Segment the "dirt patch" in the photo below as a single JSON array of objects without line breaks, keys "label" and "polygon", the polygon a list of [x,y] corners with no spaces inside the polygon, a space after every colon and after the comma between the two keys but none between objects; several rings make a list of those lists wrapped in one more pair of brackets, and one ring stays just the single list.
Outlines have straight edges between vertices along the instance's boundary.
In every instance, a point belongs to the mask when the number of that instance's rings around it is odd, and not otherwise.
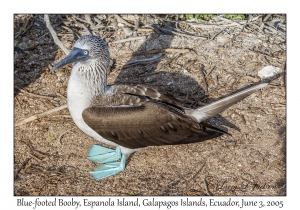
[{"label": "dirt patch", "polygon": [[[185,145],[153,147],[138,151],[130,156],[125,171],[101,181],[94,180],[88,172],[99,166],[87,159],[87,154],[91,146],[99,143],[79,130],[73,122],[67,108],[14,128],[14,195],[98,195],[171,195],[286,195],[286,85],[284,76],[273,81],[265,88],[257,92],[208,121],[232,134],[200,143]],[[132,84],[141,83],[165,90],[178,97],[206,103],[231,93],[243,87],[261,81],[257,74],[264,66],[275,66],[285,71],[286,34],[285,29],[286,20],[284,15],[272,15],[268,17],[257,15],[248,15],[246,20],[237,21],[227,20],[220,16],[211,20],[202,20],[198,22],[188,21],[181,15],[125,15],[119,16],[128,22],[122,21],[114,15],[50,15],[50,21],[60,40],[70,50],[77,39],[88,31],[107,40],[112,60],[108,83],[113,84]],[[43,15],[14,15],[16,44],[14,63],[14,82],[15,86],[14,109],[15,122],[66,104],[66,92],[71,66],[66,67],[54,73],[48,73],[53,65],[66,55],[55,43],[45,24]]]}]

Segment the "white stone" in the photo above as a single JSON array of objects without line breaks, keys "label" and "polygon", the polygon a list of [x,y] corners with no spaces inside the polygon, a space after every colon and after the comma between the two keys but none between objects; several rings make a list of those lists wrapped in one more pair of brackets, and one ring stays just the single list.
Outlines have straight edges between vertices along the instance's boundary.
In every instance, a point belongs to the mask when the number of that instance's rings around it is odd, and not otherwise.
[{"label": "white stone", "polygon": [[127,36],[127,37],[132,35],[133,32],[128,28],[126,27],[127,28],[123,28],[123,33],[124,31],[125,36]]},{"label": "white stone", "polygon": [[265,67],[258,72],[258,75],[261,79],[271,77],[279,73],[280,72],[281,72],[280,68],[279,67],[271,66],[267,66]]}]

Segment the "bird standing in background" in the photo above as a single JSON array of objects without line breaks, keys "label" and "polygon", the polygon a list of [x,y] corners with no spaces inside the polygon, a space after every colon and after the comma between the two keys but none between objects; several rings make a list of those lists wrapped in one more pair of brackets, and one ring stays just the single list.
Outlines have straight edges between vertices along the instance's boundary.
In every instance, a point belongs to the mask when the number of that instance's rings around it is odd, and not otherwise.
[{"label": "bird standing in background", "polygon": [[68,85],[67,94],[69,111],[75,123],[83,132],[97,140],[109,145],[116,146],[116,150],[96,145],[92,146],[87,157],[92,161],[103,164],[90,173],[97,179],[102,179],[116,174],[124,170],[126,161],[126,155],[149,146],[170,145],[194,143],[217,137],[226,132],[204,122],[203,121],[212,117],[256,91],[267,85],[269,83],[263,83],[249,88],[210,104],[196,109],[185,107],[182,101],[163,91],[141,85],[119,85],[107,86],[107,76],[109,69],[110,59],[107,45],[103,39],[93,35],[86,35],[77,40],[73,49],[68,56],[55,65],[51,71],[55,70],[71,63],[75,63],[73,67]]}]

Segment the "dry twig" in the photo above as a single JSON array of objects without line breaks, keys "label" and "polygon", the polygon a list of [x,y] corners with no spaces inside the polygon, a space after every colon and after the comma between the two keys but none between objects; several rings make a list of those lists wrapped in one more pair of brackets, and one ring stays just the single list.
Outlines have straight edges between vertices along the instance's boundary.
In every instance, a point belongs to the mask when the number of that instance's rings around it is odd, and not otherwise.
[{"label": "dry twig", "polygon": [[85,23],[90,24],[89,22],[80,18],[75,15],[72,15],[73,18],[80,21]]},{"label": "dry twig", "polygon": [[175,53],[175,55],[169,60],[171,61],[169,61],[165,64],[163,64],[160,68],[156,70],[157,72],[166,67],[172,62],[180,56],[183,54],[180,53]]},{"label": "dry twig", "polygon": [[[85,20],[84,20],[80,18],[75,15],[73,15],[73,19],[74,18],[84,23],[90,24],[92,26],[90,27],[93,31],[94,30],[101,27],[98,26],[95,26],[92,21],[90,17],[90,15],[86,15],[88,14],[84,15],[85,16]],[[84,28],[84,30],[88,32],[90,34],[89,30],[88,30],[84,24],[79,23],[76,21],[75,23],[80,26]],[[104,29],[104,26],[100,26],[103,27]]]},{"label": "dry twig", "polygon": [[129,53],[123,54],[117,57],[120,58],[118,59],[130,56],[134,56],[148,54],[165,53],[170,53],[168,52],[174,53],[178,53],[182,54],[190,52],[190,50],[188,49],[178,49],[172,48],[169,48],[165,49],[157,49],[145,51],[138,51],[133,53]]},{"label": "dry twig", "polygon": [[64,45],[58,38],[56,33],[53,28],[50,22],[49,15],[45,14],[44,17],[44,19],[46,23],[46,25],[50,32],[52,36],[55,43],[63,50],[66,55],[69,54],[69,51]]},{"label": "dry twig", "polygon": [[229,23],[231,24],[217,25],[214,24],[213,26],[212,24],[206,25],[192,24],[188,24],[191,25],[193,27],[198,28],[209,29],[213,30],[215,28],[224,28],[231,27],[236,26],[234,27],[242,28],[242,25],[234,23]]},{"label": "dry twig", "polygon": [[212,40],[213,40],[225,30],[226,29],[221,29],[223,30],[219,30],[221,31],[217,33],[212,37],[209,39]]},{"label": "dry twig", "polygon": [[126,42],[129,41],[138,40],[142,39],[140,40],[146,40],[146,36],[141,36],[139,37],[132,37],[125,39],[115,41],[111,42],[114,44]]},{"label": "dry twig", "polygon": [[209,190],[208,187],[207,181],[204,179],[204,183],[205,189],[208,195],[211,196],[212,196],[212,195]]},{"label": "dry twig", "polygon": [[91,34],[91,33],[88,29],[84,24],[77,22],[79,21],[74,20],[76,25],[77,25],[81,27],[85,30],[86,34]]},{"label": "dry twig", "polygon": [[74,128],[69,129],[61,134],[58,138],[58,140],[62,145],[62,143],[61,139],[63,135],[64,135],[68,132],[73,130],[78,127],[72,127]]},{"label": "dry twig", "polygon": [[32,121],[43,117],[56,112],[64,109],[67,108],[67,104],[65,104],[63,105],[55,108],[42,113],[31,116],[25,119],[19,121],[15,123],[15,127],[17,127]]},{"label": "dry twig", "polygon": [[151,26],[162,32],[166,34],[176,35],[185,37],[190,38],[194,38],[207,39],[207,37],[205,36],[198,36],[185,34],[173,31],[163,28],[153,25]]},{"label": "dry twig", "polygon": [[26,159],[15,173],[14,176],[14,180],[18,179],[19,176],[18,176],[21,170],[25,168],[25,167],[28,163],[31,158],[26,158]]},{"label": "dry twig", "polygon": [[123,23],[128,26],[135,28],[136,28],[136,26],[129,23],[118,15],[114,15],[119,22]]},{"label": "dry twig", "polygon": [[199,71],[202,76],[204,85],[205,94],[208,95],[208,86],[206,80],[206,78],[204,72],[204,65],[202,64],[200,64],[200,71]]},{"label": "dry twig", "polygon": [[22,89],[20,89],[21,92],[29,95],[35,97],[43,98],[44,99],[52,100],[56,97],[47,96],[44,96],[31,93],[26,91]]},{"label": "dry twig", "polygon": [[91,26],[91,28],[95,27],[91,19],[90,15],[86,14],[84,15],[86,20]]},{"label": "dry twig", "polygon": [[272,14],[270,14],[266,15],[266,16],[263,20],[263,22],[266,22],[269,18],[271,15]]},{"label": "dry twig", "polygon": [[215,65],[214,67],[209,70],[205,76],[206,80],[210,74],[216,67]]},{"label": "dry twig", "polygon": [[160,53],[156,55],[151,58],[150,58],[135,60],[130,61],[123,66],[123,68],[125,68],[138,64],[146,64],[155,62],[161,58],[162,57],[162,53]]}]

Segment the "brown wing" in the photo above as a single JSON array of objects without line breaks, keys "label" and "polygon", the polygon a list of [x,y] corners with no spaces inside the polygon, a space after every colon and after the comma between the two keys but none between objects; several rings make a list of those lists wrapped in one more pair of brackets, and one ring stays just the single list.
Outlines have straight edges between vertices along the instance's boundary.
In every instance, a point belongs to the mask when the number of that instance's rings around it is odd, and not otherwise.
[{"label": "brown wing", "polygon": [[[115,86],[110,86],[109,91],[113,93],[104,99],[106,100],[99,99],[103,101],[101,101],[97,100],[95,104],[97,105],[101,104],[102,105],[116,105],[114,106],[123,105],[140,105],[140,102],[143,102],[151,99],[153,101],[160,101],[178,108],[181,107],[188,107],[194,101],[185,100],[187,99],[181,100],[176,98],[167,92],[143,85],[113,85]],[[130,97],[132,96],[138,96],[136,97]]]},{"label": "brown wing", "polygon": [[[127,106],[122,99],[122,106],[116,106],[115,100],[112,106],[94,105],[84,110],[82,114],[85,123],[103,137],[119,145],[132,149],[153,146],[173,144],[181,144],[197,142],[216,137],[222,135],[222,133],[213,129],[206,129],[203,125],[198,123],[195,119],[188,116],[176,106],[172,106],[171,101],[167,102],[159,100],[153,102],[153,97],[146,96],[151,100],[146,100],[139,103],[135,103],[141,94],[136,92],[131,95],[122,96],[135,105]],[[115,98],[121,97],[117,93]]]}]

